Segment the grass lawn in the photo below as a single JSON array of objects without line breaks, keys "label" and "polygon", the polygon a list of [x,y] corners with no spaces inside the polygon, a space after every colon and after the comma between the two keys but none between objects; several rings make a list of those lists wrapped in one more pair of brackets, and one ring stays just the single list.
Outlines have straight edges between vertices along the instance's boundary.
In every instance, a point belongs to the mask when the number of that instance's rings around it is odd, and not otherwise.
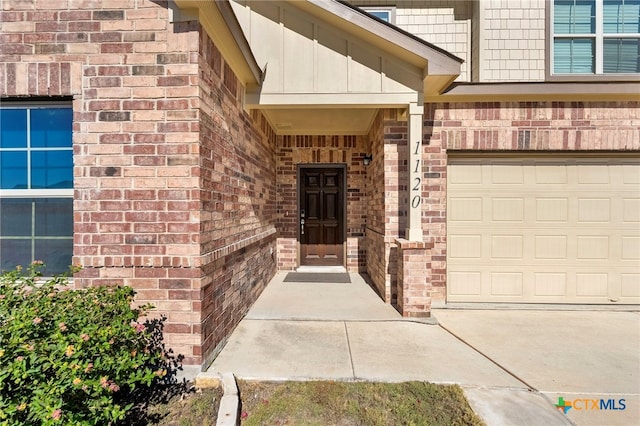
[{"label": "grass lawn", "polygon": [[[246,426],[257,425],[317,425],[322,426],[377,425],[483,425],[482,421],[471,410],[460,387],[453,385],[438,385],[422,382],[386,383],[317,381],[305,382],[259,382],[238,380],[241,403],[241,424]],[[220,388],[196,390],[188,383],[155,390],[149,398],[124,424],[131,426],[206,426],[215,425],[222,392]]]},{"label": "grass lawn", "polygon": [[240,394],[242,425],[395,425],[483,425],[483,421],[472,412],[460,387],[453,385],[438,385],[422,382],[388,383],[353,382],[255,382],[238,380]]}]

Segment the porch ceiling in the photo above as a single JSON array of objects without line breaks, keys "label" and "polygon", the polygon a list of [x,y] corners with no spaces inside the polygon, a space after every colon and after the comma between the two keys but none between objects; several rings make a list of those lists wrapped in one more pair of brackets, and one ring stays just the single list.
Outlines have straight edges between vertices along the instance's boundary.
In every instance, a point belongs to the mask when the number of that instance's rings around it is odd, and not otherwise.
[{"label": "porch ceiling", "polygon": [[378,110],[377,109],[365,108],[350,109],[340,108],[331,109],[321,108],[291,109],[287,108],[262,110],[278,135],[287,135],[305,134],[310,135],[335,135],[339,134],[358,135],[367,134]]}]

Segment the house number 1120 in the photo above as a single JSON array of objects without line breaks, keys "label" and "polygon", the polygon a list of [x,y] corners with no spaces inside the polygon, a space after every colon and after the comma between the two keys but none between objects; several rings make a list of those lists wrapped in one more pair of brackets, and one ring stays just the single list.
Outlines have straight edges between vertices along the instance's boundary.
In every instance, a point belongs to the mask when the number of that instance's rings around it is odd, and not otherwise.
[{"label": "house number 1120", "polygon": [[[415,183],[411,189],[413,191],[421,191],[421,179],[420,174],[419,176],[420,171],[421,159],[417,158],[415,161],[415,167],[412,173],[415,177],[411,180]],[[420,193],[412,197],[411,204],[411,208],[418,208],[421,203],[421,195]],[[416,155],[418,155],[420,150],[421,141],[419,139],[416,143],[416,147],[414,153]],[[416,177],[415,174],[418,174]]]}]

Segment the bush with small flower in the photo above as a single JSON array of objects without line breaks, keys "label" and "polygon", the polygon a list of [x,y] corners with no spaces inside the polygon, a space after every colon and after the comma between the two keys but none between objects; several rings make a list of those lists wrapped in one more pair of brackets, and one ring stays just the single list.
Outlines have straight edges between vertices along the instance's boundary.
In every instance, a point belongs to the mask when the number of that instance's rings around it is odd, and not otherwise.
[{"label": "bush with small flower", "polygon": [[180,359],[167,350],[162,341],[163,318],[139,322],[153,306],[131,307],[135,293],[130,287],[106,286],[77,289],[68,288],[68,279],[65,275],[43,280],[41,276],[42,262],[34,262],[24,271],[20,267],[0,274],[0,425],[37,424],[47,425],[64,424],[107,425],[122,421],[134,404],[142,389],[175,381],[175,370],[179,369]]}]

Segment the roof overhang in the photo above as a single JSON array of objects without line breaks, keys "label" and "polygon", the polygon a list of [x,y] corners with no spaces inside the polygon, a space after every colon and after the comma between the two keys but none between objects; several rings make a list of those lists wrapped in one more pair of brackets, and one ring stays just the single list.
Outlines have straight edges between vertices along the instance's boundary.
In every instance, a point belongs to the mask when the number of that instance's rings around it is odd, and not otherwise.
[{"label": "roof overhang", "polygon": [[425,96],[432,96],[437,95],[446,89],[461,73],[461,65],[464,61],[451,53],[396,27],[378,19],[357,8],[336,0],[287,0],[298,8],[329,22],[337,28],[368,42],[372,45],[396,56],[401,60],[423,69],[423,76],[424,86],[422,90]]},{"label": "roof overhang", "polygon": [[258,86],[262,79],[262,70],[258,65],[234,13],[228,1],[224,0],[207,1],[199,0],[173,0],[169,2],[173,15],[173,21],[198,20],[221,53],[226,61],[245,87]]},{"label": "roof overhang", "polygon": [[608,82],[532,82],[510,83],[456,83],[439,96],[425,97],[425,102],[475,102],[498,101],[630,101],[640,101],[640,82]]}]

